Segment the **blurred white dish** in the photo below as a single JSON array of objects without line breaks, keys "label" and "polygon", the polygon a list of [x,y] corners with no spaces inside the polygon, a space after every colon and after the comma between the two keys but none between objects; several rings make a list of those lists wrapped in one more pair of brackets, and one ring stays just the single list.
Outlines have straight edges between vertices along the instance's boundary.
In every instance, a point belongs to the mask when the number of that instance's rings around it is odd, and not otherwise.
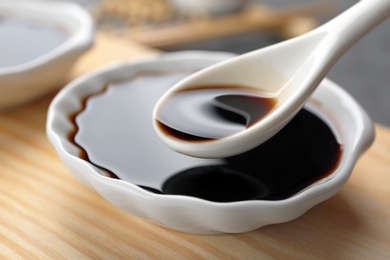
[{"label": "blurred white dish", "polygon": [[[42,53],[35,53],[36,56],[32,55],[23,59],[18,58],[8,66],[4,63],[0,68],[0,111],[38,97],[53,88],[61,86],[68,75],[68,73],[77,59],[92,46],[94,35],[94,27],[93,22],[89,14],[81,7],[75,4],[67,3],[34,2],[24,1],[2,1],[0,4],[0,22],[9,23],[13,26],[23,25],[37,28],[37,36],[42,28],[49,28],[56,29],[66,34],[64,40],[46,52]],[[31,41],[24,39],[26,48],[34,48],[32,39]],[[19,44],[15,44],[15,48],[16,52],[22,51]],[[14,34],[10,33],[9,37],[17,37],[15,32]],[[49,39],[42,39],[43,44]],[[4,43],[3,48],[7,48]],[[13,57],[11,53],[8,57]]]},{"label": "blurred white dish", "polygon": [[84,76],[67,85],[55,98],[49,108],[47,126],[47,133],[60,158],[72,173],[76,177],[83,183],[100,194],[113,204],[136,216],[152,220],[159,224],[174,229],[194,233],[216,233],[221,232],[236,233],[250,231],[269,224],[286,222],[295,219],[314,206],[336,194],[347,181],[358,157],[371,145],[374,135],[373,124],[363,109],[348,94],[335,84],[328,80],[324,80],[314,94],[310,102],[321,111],[332,126],[343,148],[342,155],[338,166],[333,173],[292,196],[286,199],[270,201],[260,200],[253,200],[223,203],[209,201],[192,197],[177,195],[162,195],[153,193],[139,187],[127,181],[106,177],[104,173],[95,166],[81,158],[79,148],[69,140],[69,135],[74,129],[72,121],[72,115],[81,109],[83,99],[88,96],[102,91],[108,82],[126,80],[140,72],[166,72],[182,70],[197,70],[233,56],[228,54],[212,52],[181,52],[168,54],[131,62],[115,64]]}]

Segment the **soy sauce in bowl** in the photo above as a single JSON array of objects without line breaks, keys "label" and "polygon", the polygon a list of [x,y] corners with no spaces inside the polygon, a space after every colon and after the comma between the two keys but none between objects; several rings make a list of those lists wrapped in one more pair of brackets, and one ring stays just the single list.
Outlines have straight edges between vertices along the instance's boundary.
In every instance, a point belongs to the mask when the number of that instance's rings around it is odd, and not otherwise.
[{"label": "soy sauce in bowl", "polygon": [[[101,169],[111,178],[117,178],[130,182],[153,192],[165,195],[184,195],[217,202],[228,202],[252,200],[280,200],[290,197],[316,182],[329,176],[338,165],[342,152],[342,147],[319,108],[312,104],[300,111],[290,123],[271,139],[254,149],[236,156],[218,159],[203,159],[191,157],[173,151],[160,141],[153,128],[152,113],[157,100],[175,83],[190,74],[186,72],[168,73],[161,72],[140,73],[130,79],[111,83],[100,93],[85,97],[84,104],[80,110],[70,118],[74,124],[74,132],[70,133],[69,139],[78,146],[85,159]],[[238,110],[232,111],[230,99],[225,99],[216,108],[211,106],[210,110],[226,124],[238,125],[237,129],[250,126],[251,119],[256,120],[262,116],[246,117]],[[265,114],[273,107],[275,100],[266,100],[270,104],[265,110]],[[201,140],[221,137],[200,135]],[[258,100],[254,98],[256,105]]]}]

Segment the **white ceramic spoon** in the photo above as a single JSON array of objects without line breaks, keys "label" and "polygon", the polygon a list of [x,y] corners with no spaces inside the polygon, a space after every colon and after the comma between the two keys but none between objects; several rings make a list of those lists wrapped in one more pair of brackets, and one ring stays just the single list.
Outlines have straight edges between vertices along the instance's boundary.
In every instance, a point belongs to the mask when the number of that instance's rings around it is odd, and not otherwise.
[{"label": "white ceramic spoon", "polygon": [[341,55],[363,36],[390,15],[390,0],[362,0],[332,20],[320,27],[310,32],[290,40],[245,54],[200,71],[178,83],[162,96],[155,108],[153,118],[157,119],[159,109],[169,97],[179,90],[187,89],[195,86],[208,85],[242,85],[260,89],[275,96],[277,100],[277,104],[266,116],[250,127],[224,138],[198,142],[181,140],[174,137],[161,130],[155,120],[154,121],[156,131],[161,140],[172,149],[181,153],[197,157],[212,158],[232,156],[253,148],[264,142],[275,134],[292,119],[310,97],[314,91],[331,67]]}]

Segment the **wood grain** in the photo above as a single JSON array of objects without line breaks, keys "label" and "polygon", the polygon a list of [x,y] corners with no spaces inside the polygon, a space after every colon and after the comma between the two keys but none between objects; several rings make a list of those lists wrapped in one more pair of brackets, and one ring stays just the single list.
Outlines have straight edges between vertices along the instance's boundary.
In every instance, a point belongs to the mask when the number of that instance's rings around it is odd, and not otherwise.
[{"label": "wood grain", "polygon": [[[141,259],[149,258],[168,259],[304,259],[390,259],[390,128],[377,125],[377,137],[373,146],[359,161],[347,185],[333,198],[317,206],[301,217],[288,223],[269,226],[248,233],[233,235],[229,234],[212,236],[192,235],[169,230],[132,216],[113,206],[97,194],[82,185],[64,168],[46,137],[45,130],[46,111],[54,93],[16,110],[0,115],[0,258],[15,259]],[[77,67],[74,76],[111,60],[100,55],[109,54],[116,57],[130,58],[154,52],[132,43],[120,45],[110,38],[99,36],[98,45]],[[107,52],[104,46],[118,46]]]}]

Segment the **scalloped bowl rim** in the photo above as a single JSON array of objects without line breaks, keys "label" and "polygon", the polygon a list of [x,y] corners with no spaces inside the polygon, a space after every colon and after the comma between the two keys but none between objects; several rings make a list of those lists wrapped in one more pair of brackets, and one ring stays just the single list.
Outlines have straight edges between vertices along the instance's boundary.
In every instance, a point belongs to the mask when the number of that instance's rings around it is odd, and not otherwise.
[{"label": "scalloped bowl rim", "polygon": [[228,53],[197,51],[186,51],[159,55],[126,62],[116,63],[80,77],[61,90],[52,102],[49,108],[47,122],[47,134],[61,159],[68,168],[82,183],[96,191],[112,203],[136,216],[153,220],[159,224],[178,230],[194,233],[217,233],[221,232],[234,233],[246,232],[266,225],[285,222],[295,219],[317,204],[335,195],[347,181],[358,157],[372,144],[374,137],[374,126],[368,115],[356,101],[346,92],[330,80],[324,79],[313,98],[330,95],[324,98],[338,98],[340,102],[336,102],[335,106],[341,109],[340,117],[349,118],[354,125],[344,123],[342,127],[351,128],[354,133],[354,139],[349,136],[341,136],[349,143],[344,148],[339,165],[335,171],[324,181],[317,183],[286,199],[273,201],[263,201],[259,200],[221,203],[196,198],[177,195],[160,195],[149,192],[131,183],[103,176],[95,166],[78,157],[78,149],[68,139],[69,128],[71,124],[68,119],[72,111],[68,111],[71,105],[77,110],[80,98],[96,91],[92,89],[95,84],[101,85],[113,79],[125,78],[122,72],[142,70],[149,68],[163,67],[167,65],[198,66],[188,65],[188,61],[201,64],[218,62],[234,56]]}]

